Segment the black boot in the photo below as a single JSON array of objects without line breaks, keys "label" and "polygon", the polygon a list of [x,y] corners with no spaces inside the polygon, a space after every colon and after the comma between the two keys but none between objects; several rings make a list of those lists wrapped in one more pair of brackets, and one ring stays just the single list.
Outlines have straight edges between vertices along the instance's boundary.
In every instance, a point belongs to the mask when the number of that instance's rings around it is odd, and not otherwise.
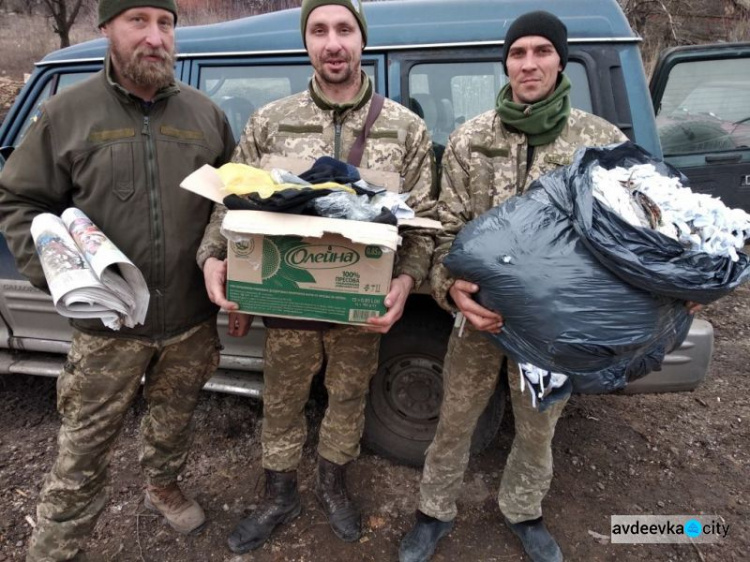
[{"label": "black boot", "polygon": [[228,539],[228,547],[235,553],[242,554],[258,548],[263,545],[277,526],[290,521],[297,517],[301,512],[301,506],[299,494],[297,488],[297,476],[296,471],[288,472],[279,472],[265,469],[266,489],[265,496],[256,510],[248,517],[242,520],[236,527]]},{"label": "black boot", "polygon": [[361,535],[361,513],[347,494],[345,479],[345,465],[338,465],[319,456],[316,490],[315,494],[321,505],[336,536],[346,542],[352,542],[358,540]]},{"label": "black boot", "polygon": [[407,534],[402,540],[399,551],[399,562],[426,562],[430,560],[436,548],[438,541],[452,530],[454,524],[453,520],[445,522],[432,517],[425,514],[417,510],[416,517],[416,524]]},{"label": "black boot", "polygon": [[506,519],[507,524],[515,535],[521,540],[524,549],[529,558],[534,562],[563,562],[563,558],[562,553],[558,545],[545,526],[541,517],[536,519],[513,524]]}]

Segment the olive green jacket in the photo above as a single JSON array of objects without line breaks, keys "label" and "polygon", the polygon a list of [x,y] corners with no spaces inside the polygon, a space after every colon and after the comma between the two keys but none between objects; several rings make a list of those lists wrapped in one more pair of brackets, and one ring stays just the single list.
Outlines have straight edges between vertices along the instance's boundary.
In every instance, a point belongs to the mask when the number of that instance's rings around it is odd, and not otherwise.
[{"label": "olive green jacket", "polygon": [[82,331],[116,336],[160,339],[177,334],[216,314],[217,309],[207,297],[201,272],[193,260],[211,212],[211,202],[178,187],[181,181],[194,170],[207,163],[216,166],[228,162],[235,145],[231,130],[223,112],[204,95],[184,84],[174,84],[159,92],[150,107],[112,81],[104,70],[58,94],[43,104],[39,117],[8,160],[0,178],[0,227],[16,259],[18,269],[37,288],[49,290],[29,230],[32,219],[41,212],[59,214],[70,205],[81,209],[143,273],[151,293],[146,324],[114,332],[108,329],[98,320],[76,320],[71,323]]}]

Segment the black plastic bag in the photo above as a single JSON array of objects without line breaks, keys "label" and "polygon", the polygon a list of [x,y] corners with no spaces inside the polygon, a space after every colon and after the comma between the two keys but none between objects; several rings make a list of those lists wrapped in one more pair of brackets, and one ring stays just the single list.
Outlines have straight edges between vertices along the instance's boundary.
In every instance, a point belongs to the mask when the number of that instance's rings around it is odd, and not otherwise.
[{"label": "black plastic bag", "polygon": [[665,355],[680,345],[686,336],[692,319],[685,306],[686,299],[705,303],[722,296],[748,278],[747,256],[742,253],[740,263],[685,251],[678,243],[659,233],[629,225],[592,197],[590,171],[597,163],[606,168],[651,162],[663,173],[674,175],[680,172],[652,159],[645,151],[630,143],[577,151],[572,165],[543,176],[522,196],[515,197],[475,219],[460,232],[444,262],[453,275],[479,284],[478,303],[502,314],[506,322],[500,334],[489,336],[515,360],[572,376],[573,391],[587,393],[610,392],[659,368]]},{"label": "black plastic bag", "polygon": [[679,242],[651,229],[633,227],[593,197],[591,174],[595,166],[611,169],[618,166],[626,168],[641,164],[653,164],[660,174],[671,177],[680,177],[682,185],[689,186],[689,181],[677,170],[665,162],[656,159],[638,145],[627,142],[622,144],[599,148],[588,148],[577,151],[572,164],[538,180],[557,206],[569,215],[582,239],[599,261],[628,283],[656,294],[706,304],[726,295],[741,284],[750,280],[750,256],[740,251],[738,261],[733,263],[730,257],[713,256],[700,252],[686,250]]}]

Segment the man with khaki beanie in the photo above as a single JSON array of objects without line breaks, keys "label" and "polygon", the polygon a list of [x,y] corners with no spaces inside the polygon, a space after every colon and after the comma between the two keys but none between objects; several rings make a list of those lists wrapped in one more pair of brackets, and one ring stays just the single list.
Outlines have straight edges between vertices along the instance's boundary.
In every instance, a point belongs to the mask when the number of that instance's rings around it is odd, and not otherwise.
[{"label": "man with khaki beanie", "polygon": [[[408,294],[423,281],[428,271],[433,247],[432,234],[416,229],[402,232],[404,241],[398,251],[389,292],[385,299],[386,315],[369,319],[368,326],[280,324],[268,318],[265,350],[262,445],[267,494],[251,515],[239,523],[227,541],[231,550],[240,554],[261,547],[276,527],[299,516],[301,504],[297,486],[297,470],[306,436],[304,407],[309,397],[311,380],[324,364],[328,406],[319,432],[316,495],[335,535],[345,542],[357,541],[361,534],[361,513],[346,488],[346,469],[359,455],[366,399],[370,381],[377,369],[380,334],[386,332],[401,317]],[[307,90],[264,106],[251,117],[232,160],[260,167],[273,155],[312,162],[322,156],[331,156],[359,167],[391,175],[418,216],[428,216],[434,209],[432,144],[424,122],[405,107],[374,93],[373,84],[361,69],[361,55],[367,40],[367,26],[362,3],[357,0],[303,0],[301,10],[301,32],[314,72]],[[225,299],[226,243],[219,228],[226,208],[217,205],[198,254],[211,300],[229,311],[237,307]],[[359,158],[353,158],[361,130],[367,130],[366,123],[372,124]],[[247,323],[247,315],[230,313],[230,322]]]},{"label": "man with khaki beanie", "polygon": [[216,307],[208,300],[200,271],[193,260],[211,211],[210,202],[179,188],[180,181],[201,164],[221,165],[229,159],[235,143],[226,117],[206,96],[174,79],[174,28],[178,11],[174,0],[100,0],[99,25],[110,44],[103,71],[49,99],[23,141],[8,160],[0,180],[0,225],[21,271],[38,289],[49,290],[29,232],[29,223],[41,212],[59,213],[69,205],[82,209],[143,272],[151,294],[145,323],[113,332],[98,320],[74,320],[72,346],[57,386],[57,406],[62,418],[56,462],[44,482],[37,509],[37,522],[27,557],[28,562],[83,561],[85,543],[107,501],[105,487],[112,448],[145,374],[144,394],[148,407],[141,424],[140,462],[147,481],[144,504],[164,517],[169,525],[182,534],[198,533],[205,525],[205,515],[197,501],[184,496],[176,480],[186,461],[192,438],[192,416],[201,389],[218,364],[219,342],[216,331]]}]

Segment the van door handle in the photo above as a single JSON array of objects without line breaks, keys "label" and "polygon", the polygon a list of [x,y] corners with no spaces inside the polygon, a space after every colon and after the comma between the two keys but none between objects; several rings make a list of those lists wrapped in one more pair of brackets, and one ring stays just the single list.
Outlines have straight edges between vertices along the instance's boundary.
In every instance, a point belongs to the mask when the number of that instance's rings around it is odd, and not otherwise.
[{"label": "van door handle", "polygon": [[741,161],[741,154],[729,154],[727,155],[707,155],[705,158],[706,163],[712,164],[727,163],[735,163]]}]

